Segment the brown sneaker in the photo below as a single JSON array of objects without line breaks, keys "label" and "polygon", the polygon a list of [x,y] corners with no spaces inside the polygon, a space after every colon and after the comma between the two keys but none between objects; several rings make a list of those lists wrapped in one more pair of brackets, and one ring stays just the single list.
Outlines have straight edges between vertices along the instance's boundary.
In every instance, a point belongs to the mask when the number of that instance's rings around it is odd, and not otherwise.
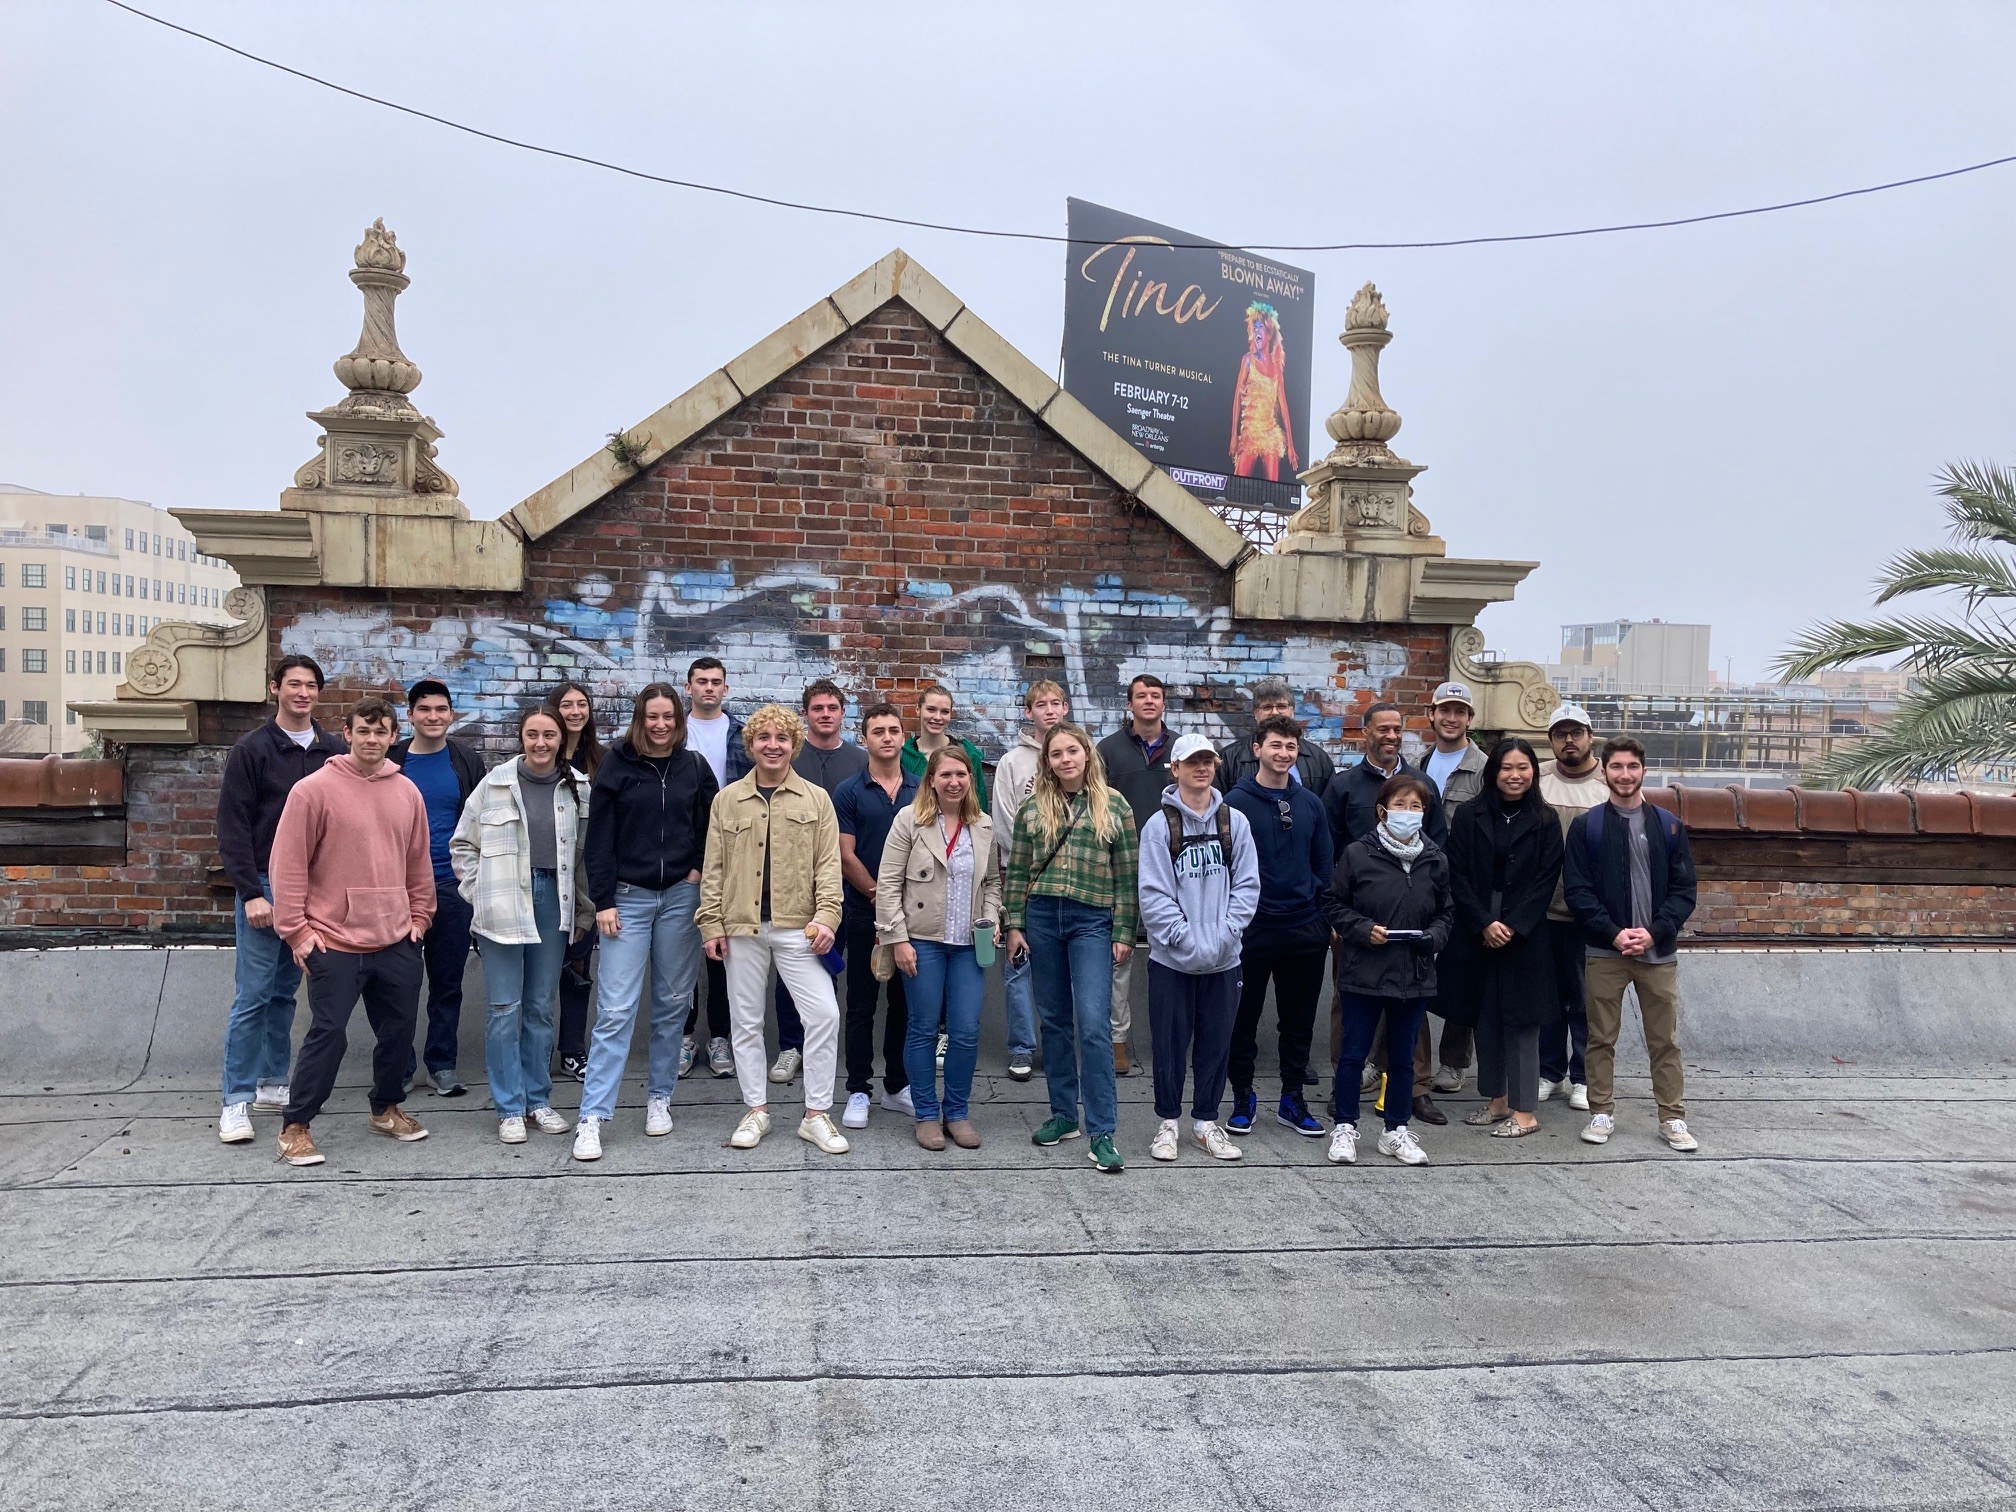
[{"label": "brown sneaker", "polygon": [[1131,1074],[1131,1063],[1128,1048],[1125,1042],[1114,1042],[1113,1047],[1115,1074],[1123,1077]]},{"label": "brown sneaker", "polygon": [[296,1166],[309,1166],[324,1163],[325,1157],[313,1144],[309,1127],[305,1124],[295,1123],[285,1125],[278,1137],[279,1157],[287,1163]]},{"label": "brown sneaker", "polygon": [[394,1105],[379,1113],[374,1113],[369,1120],[371,1130],[403,1142],[411,1142],[426,1138],[429,1132],[415,1119],[406,1113],[401,1106]]},{"label": "brown sneaker", "polygon": [[916,1141],[923,1149],[934,1151],[942,1151],[945,1147],[945,1135],[937,1122],[928,1121],[919,1121],[914,1124],[914,1133]]},{"label": "brown sneaker", "polygon": [[944,1128],[945,1134],[961,1149],[978,1149],[981,1145],[981,1138],[971,1121],[962,1119],[945,1123]]}]

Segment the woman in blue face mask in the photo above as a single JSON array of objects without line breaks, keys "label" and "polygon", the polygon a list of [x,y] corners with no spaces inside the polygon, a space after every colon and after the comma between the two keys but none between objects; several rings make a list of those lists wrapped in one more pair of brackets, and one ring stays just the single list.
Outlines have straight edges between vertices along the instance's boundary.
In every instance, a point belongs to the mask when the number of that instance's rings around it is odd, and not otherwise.
[{"label": "woman in blue face mask", "polygon": [[1348,847],[1338,862],[1326,900],[1331,925],[1343,942],[1337,993],[1344,1028],[1333,1094],[1338,1117],[1327,1154],[1332,1164],[1356,1163],[1361,1074],[1382,1015],[1385,1020],[1388,1067],[1380,1107],[1386,1127],[1378,1143],[1379,1151],[1409,1166],[1425,1163],[1428,1158],[1410,1131],[1415,1040],[1430,1000],[1436,996],[1436,956],[1449,939],[1454,913],[1448,859],[1422,832],[1430,794],[1426,781],[1404,771],[1387,780],[1378,792],[1375,829]]},{"label": "woman in blue face mask", "polygon": [[1521,1138],[1537,1129],[1538,1043],[1542,1029],[1558,1025],[1562,1010],[1544,918],[1564,862],[1559,820],[1539,793],[1537,757],[1526,741],[1507,737],[1491,752],[1481,777],[1480,796],[1459,807],[1451,821],[1448,849],[1457,923],[1442,965],[1445,1007],[1451,1022],[1467,1015],[1477,1028],[1478,1091],[1490,1101],[1464,1120],[1500,1138]]}]

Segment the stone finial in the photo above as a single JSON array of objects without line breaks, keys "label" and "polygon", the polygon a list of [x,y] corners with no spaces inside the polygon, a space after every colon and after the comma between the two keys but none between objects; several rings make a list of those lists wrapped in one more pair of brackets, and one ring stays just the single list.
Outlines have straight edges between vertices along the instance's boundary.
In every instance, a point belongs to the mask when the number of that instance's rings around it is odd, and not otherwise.
[{"label": "stone finial", "polygon": [[1353,359],[1351,384],[1344,405],[1327,417],[1326,430],[1338,444],[1339,460],[1366,462],[1398,462],[1385,446],[1401,427],[1401,416],[1389,407],[1380,392],[1378,370],[1379,353],[1392,338],[1387,328],[1389,314],[1375,286],[1369,281],[1358,291],[1347,312],[1346,327],[1339,339]]},{"label": "stone finial", "polygon": [[403,273],[406,260],[405,254],[397,245],[396,234],[387,229],[381,216],[366,229],[363,240],[355,250],[355,266],[360,269]]},{"label": "stone finial", "polygon": [[354,349],[334,363],[335,374],[351,393],[338,407],[348,410],[372,410],[392,417],[418,414],[404,397],[420,384],[422,372],[399,348],[394,321],[394,301],[411,283],[403,273],[406,257],[381,218],[374,222],[355,251],[355,266],[349,276],[365,297],[363,328]]}]

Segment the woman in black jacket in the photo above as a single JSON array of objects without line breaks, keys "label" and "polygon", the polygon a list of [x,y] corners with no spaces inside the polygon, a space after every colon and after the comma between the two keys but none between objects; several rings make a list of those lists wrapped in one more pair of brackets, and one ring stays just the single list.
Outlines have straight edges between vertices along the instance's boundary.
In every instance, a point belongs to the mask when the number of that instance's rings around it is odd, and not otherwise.
[{"label": "woman in black jacket", "polygon": [[1377,1148],[1403,1163],[1417,1166],[1428,1159],[1409,1129],[1415,1040],[1437,983],[1436,955],[1448,942],[1453,914],[1448,857],[1422,832],[1433,793],[1426,781],[1410,772],[1388,778],[1378,791],[1372,833],[1346,847],[1338,861],[1325,902],[1331,925],[1342,941],[1337,993],[1343,1028],[1333,1097],[1338,1117],[1327,1156],[1332,1163],[1355,1163],[1362,1069],[1380,1022],[1384,1017],[1389,1061],[1383,1107],[1385,1130]]},{"label": "woman in black jacket", "polygon": [[[578,1082],[586,1079],[588,1018],[593,977],[593,956],[599,935],[593,928],[567,947],[560,979],[557,1048],[560,1059],[559,1075]],[[546,696],[544,707],[559,720],[562,733],[562,761],[574,772],[591,781],[607,753],[600,741],[592,695],[581,682],[563,681]]]},{"label": "woman in black jacket", "polygon": [[1486,762],[1480,795],[1457,809],[1449,834],[1449,858],[1456,919],[1453,941],[1444,961],[1444,1000],[1454,1018],[1467,1014],[1476,1026],[1479,1090],[1490,1103],[1464,1120],[1472,1125],[1491,1125],[1494,1137],[1518,1138],[1537,1130],[1538,1042],[1542,1029],[1559,1022],[1561,1006],[1545,919],[1563,864],[1563,842],[1557,816],[1539,793],[1537,757],[1529,743],[1516,737],[1499,741]]}]

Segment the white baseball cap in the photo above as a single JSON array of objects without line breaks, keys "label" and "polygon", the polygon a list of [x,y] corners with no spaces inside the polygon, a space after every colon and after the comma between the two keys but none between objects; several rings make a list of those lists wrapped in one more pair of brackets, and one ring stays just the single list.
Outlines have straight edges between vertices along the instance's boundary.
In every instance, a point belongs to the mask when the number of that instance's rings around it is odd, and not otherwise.
[{"label": "white baseball cap", "polygon": [[1217,754],[1215,749],[1204,735],[1196,733],[1187,733],[1177,738],[1172,749],[1171,760],[1172,764],[1179,764],[1199,754],[1210,754],[1215,758]]},{"label": "white baseball cap", "polygon": [[1566,723],[1575,723],[1593,731],[1593,722],[1587,711],[1579,705],[1571,703],[1562,703],[1548,717],[1547,728],[1550,733],[1556,726]]},{"label": "white baseball cap", "polygon": [[1447,703],[1460,703],[1474,712],[1474,703],[1469,689],[1465,683],[1454,681],[1449,681],[1441,684],[1435,689],[1431,701],[1431,708]]}]

